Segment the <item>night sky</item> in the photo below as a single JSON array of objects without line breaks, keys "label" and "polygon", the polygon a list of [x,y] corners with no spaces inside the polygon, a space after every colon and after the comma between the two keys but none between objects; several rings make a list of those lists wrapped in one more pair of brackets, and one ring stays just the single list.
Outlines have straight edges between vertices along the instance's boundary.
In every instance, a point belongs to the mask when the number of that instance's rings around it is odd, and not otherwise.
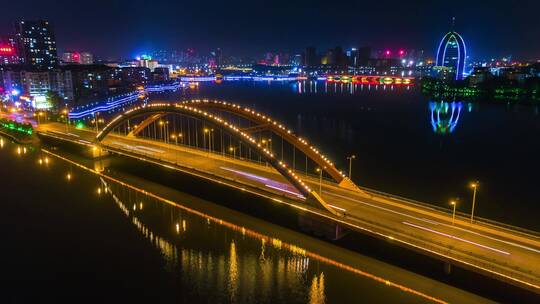
[{"label": "night sky", "polygon": [[194,48],[204,52],[216,47],[221,47],[225,54],[255,55],[267,51],[301,52],[306,46],[313,45],[320,50],[339,45],[345,48],[368,45],[376,49],[393,48],[424,49],[430,56],[434,54],[439,40],[451,27],[451,16],[457,17],[456,28],[464,36],[471,56],[475,59],[511,55],[515,58],[530,59],[540,58],[540,0],[515,1],[483,0],[430,1],[426,0],[414,1],[308,1],[298,0],[280,1],[221,1],[107,0],[68,1],[60,0],[6,0],[1,4],[0,35],[12,34],[13,21],[24,18],[29,19],[38,18],[51,20],[55,28],[59,51],[68,50],[90,51],[105,59],[134,57],[138,53],[166,48]]}]

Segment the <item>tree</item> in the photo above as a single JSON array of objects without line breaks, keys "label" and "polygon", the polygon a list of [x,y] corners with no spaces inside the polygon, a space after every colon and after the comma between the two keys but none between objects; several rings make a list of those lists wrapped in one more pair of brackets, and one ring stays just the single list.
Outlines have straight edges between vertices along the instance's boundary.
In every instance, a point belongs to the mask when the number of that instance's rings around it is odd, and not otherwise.
[{"label": "tree", "polygon": [[46,98],[53,111],[58,112],[63,106],[63,100],[61,96],[56,92],[52,91],[48,91],[46,94]]}]

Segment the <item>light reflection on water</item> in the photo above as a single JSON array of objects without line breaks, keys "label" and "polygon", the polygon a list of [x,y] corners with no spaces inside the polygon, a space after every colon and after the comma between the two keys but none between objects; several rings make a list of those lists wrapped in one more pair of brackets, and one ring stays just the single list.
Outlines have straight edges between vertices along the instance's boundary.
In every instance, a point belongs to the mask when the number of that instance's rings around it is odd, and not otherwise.
[{"label": "light reflection on water", "polygon": [[[239,285],[242,285],[242,298],[255,296],[249,294],[256,290],[260,290],[268,295],[277,291],[290,289],[305,293],[303,297],[309,297],[310,303],[325,303],[325,281],[323,272],[314,274],[309,285],[309,273],[310,259],[347,271],[400,291],[431,302],[446,303],[445,301],[370,273],[361,270],[309,251],[297,246],[189,208],[107,176],[101,174],[100,181],[105,192],[110,194],[116,204],[145,238],[161,251],[166,262],[166,269],[171,273],[180,267],[184,276],[191,284],[196,283],[198,289],[209,291],[214,289],[227,290],[230,302],[237,302],[239,294]],[[176,245],[165,237],[160,235],[144,224],[138,215],[142,216],[147,209],[165,207],[164,203],[179,208],[175,209],[169,207],[171,229],[181,236],[186,233],[190,214],[200,217],[190,219],[197,233],[209,233],[203,229],[215,224],[237,232],[229,243],[228,256],[214,252],[208,248],[199,250]],[[261,243],[258,254],[247,253],[239,259],[236,239],[246,240],[246,236],[250,239],[258,239]],[[154,205],[147,208],[140,208],[143,200]],[[217,274],[217,283],[207,277],[210,273]],[[68,159],[46,150],[46,152],[71,163]],[[93,170],[75,163],[79,167],[98,174]],[[226,288],[220,288],[226,280]],[[195,236],[190,234],[184,238],[190,238]],[[212,285],[203,287],[204,283]],[[127,204],[122,199],[128,199]],[[133,206],[131,211],[127,206]],[[267,244],[271,245],[268,251]],[[188,214],[181,213],[186,210]],[[222,276],[226,273],[226,279]]]},{"label": "light reflection on water", "polygon": [[321,273],[320,276],[314,276],[311,283],[310,294],[310,299],[309,303],[312,304],[321,304],[325,303],[324,279],[324,273]]},{"label": "light reflection on water", "polygon": [[[482,199],[489,202],[477,210],[478,216],[534,230],[540,230],[539,222],[531,215],[540,212],[535,192],[522,190],[536,188],[534,183],[540,166],[540,144],[537,140],[540,129],[538,106],[493,100],[480,101],[442,100],[450,106],[453,102],[462,104],[461,112],[455,107],[453,120],[448,120],[452,115],[441,115],[439,122],[434,114],[435,133],[429,101],[441,102],[440,98],[436,99],[423,95],[418,85],[413,87],[381,86],[305,81],[289,83],[269,83],[225,82],[219,85],[206,83],[189,97],[223,100],[245,105],[278,119],[325,152],[338,168],[348,168],[346,156],[353,154],[360,156],[352,165],[353,179],[359,185],[445,207],[449,197],[469,198],[470,194],[466,185],[472,180],[481,180],[483,184]],[[459,207],[464,212],[470,210],[470,199]],[[507,176],[519,176],[509,180]],[[178,98],[168,96],[170,101]],[[521,155],[517,159],[511,155]],[[459,111],[459,120],[455,120]]]},{"label": "light reflection on water", "polygon": [[316,94],[320,93],[329,94],[346,94],[353,95],[359,92],[366,91],[393,91],[404,90],[408,91],[411,90],[411,86],[387,85],[380,85],[362,84],[347,82],[328,82],[311,80],[313,81],[299,81],[290,83],[292,92],[300,95],[305,94]]},{"label": "light reflection on water", "polygon": [[462,109],[463,105],[462,102],[448,102],[442,101],[438,102],[430,101],[429,105],[431,116],[431,123],[433,130],[436,134],[445,135],[453,133],[455,129],[459,122]]},{"label": "light reflection on water", "polygon": [[[68,169],[72,177],[65,191],[78,186],[90,189],[98,202],[110,202],[120,210],[119,214],[127,219],[126,224],[135,227],[138,234],[162,254],[164,270],[177,278],[174,284],[179,288],[195,295],[193,300],[204,296],[210,302],[220,303],[271,302],[321,303],[347,302],[353,299],[382,299],[388,302],[445,303],[439,297],[408,287],[408,283],[391,280],[336,259],[305,248],[292,242],[223,219],[178,203],[133,185],[94,170],[94,165],[88,166],[52,152],[44,150],[20,155],[30,167],[36,166],[52,177],[57,174],[62,188],[66,183],[65,173]],[[23,147],[9,144],[6,150],[13,158],[12,148]],[[47,161],[47,166],[39,166],[38,159]],[[99,186],[91,182],[97,175]],[[72,201],[76,206],[80,201]]]},{"label": "light reflection on water", "polygon": [[[206,217],[205,226],[216,223],[232,228],[242,236],[258,237],[260,241],[260,255],[244,255],[240,262],[235,239],[231,239],[228,251],[228,255],[216,253],[211,250],[207,251],[180,247],[154,232],[142,222],[138,215],[142,211],[141,204],[133,203],[131,211],[128,207],[129,203],[124,203],[115,192],[120,192],[122,197],[127,197],[137,202],[140,198],[136,192],[124,186],[108,182],[101,176],[102,189],[111,196],[118,207],[147,240],[160,250],[166,262],[166,269],[170,272],[181,269],[187,280],[204,292],[204,282],[212,282],[214,275],[216,280],[215,284],[217,289],[227,291],[229,302],[234,303],[238,301],[239,293],[239,283],[243,284],[242,292],[247,293],[242,295],[243,298],[253,298],[257,295],[252,292],[259,290],[268,297],[274,289],[284,289],[291,288],[297,290],[302,290],[308,275],[309,258],[305,254],[305,250],[289,244],[285,244],[280,240],[259,234],[244,227],[239,227],[215,218]],[[324,278],[314,275],[309,296],[309,303],[324,303]],[[177,214],[181,219],[174,217],[174,230],[179,235],[187,232],[187,220],[183,218],[184,214]],[[290,251],[288,255],[284,256],[280,254],[276,260],[273,250],[267,257],[267,241],[274,249]],[[249,280],[257,276],[260,280]]]}]

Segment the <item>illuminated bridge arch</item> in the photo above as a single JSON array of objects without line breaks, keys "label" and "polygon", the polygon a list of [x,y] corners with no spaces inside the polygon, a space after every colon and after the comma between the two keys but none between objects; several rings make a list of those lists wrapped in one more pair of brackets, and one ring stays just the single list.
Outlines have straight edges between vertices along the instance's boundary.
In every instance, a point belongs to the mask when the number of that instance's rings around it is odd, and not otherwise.
[{"label": "illuminated bridge arch", "polygon": [[455,69],[456,75],[456,80],[462,80],[464,72],[467,53],[465,42],[461,35],[457,32],[451,31],[446,34],[441,41],[438,48],[437,53],[436,66],[444,66],[449,67]]},{"label": "illuminated bridge arch", "polygon": [[[307,201],[332,213],[337,214],[335,210],[327,205],[322,198],[305,183],[285,162],[278,160],[272,152],[263,146],[253,137],[247,131],[243,130],[214,114],[207,112],[201,106],[197,106],[198,102],[188,102],[176,104],[160,103],[155,103],[133,108],[116,117],[97,134],[96,141],[100,142],[112,131],[123,123],[132,119],[148,116],[135,130],[141,131],[141,125],[149,125],[150,121],[154,121],[167,114],[179,114],[198,119],[214,127],[223,129],[233,136],[242,141],[250,148],[257,152],[289,182],[303,195],[307,198]],[[320,157],[327,165],[325,170],[330,173],[329,168],[335,169],[331,163],[326,161],[324,157]],[[222,103],[222,107],[230,105],[231,109],[239,106]],[[320,155],[314,148],[309,147],[313,154]],[[342,182],[347,179],[340,174]],[[298,139],[304,142],[305,147],[309,146],[304,140]],[[291,135],[289,130],[284,132]],[[282,125],[280,129],[285,130]],[[253,115],[258,115],[248,111]],[[265,116],[266,121],[270,122]],[[269,124],[274,125],[273,121]]]},{"label": "illuminated bridge arch", "polygon": [[[291,130],[287,129],[284,125],[270,117],[247,107],[243,107],[237,104],[221,101],[197,100],[183,101],[180,104],[206,110],[217,110],[231,113],[249,120],[256,124],[249,128],[240,129],[248,134],[253,132],[267,130],[272,132],[281,137],[286,141],[304,154],[321,168],[338,184],[342,187],[354,190],[360,189],[354,183],[335,167],[333,163],[315,147],[309,144],[307,140],[296,136]],[[150,116],[131,131],[130,136],[135,136],[152,123],[164,116],[167,113],[160,113]]]}]

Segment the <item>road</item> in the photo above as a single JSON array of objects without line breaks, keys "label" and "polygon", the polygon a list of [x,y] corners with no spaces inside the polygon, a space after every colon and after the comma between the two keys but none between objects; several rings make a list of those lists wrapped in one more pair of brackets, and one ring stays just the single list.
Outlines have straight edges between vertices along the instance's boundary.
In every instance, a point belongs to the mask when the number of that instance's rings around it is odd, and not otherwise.
[{"label": "road", "polygon": [[[337,184],[324,180],[322,186],[322,197],[331,207],[344,213],[344,217],[334,219],[349,227],[428,254],[472,269],[533,291],[540,294],[540,234],[523,231],[509,227],[481,221],[471,224],[467,217],[458,216],[452,225],[452,214],[443,210],[371,192],[354,191],[340,188]],[[111,134],[102,142],[104,146],[172,164],[212,176],[217,176],[248,188],[257,189],[286,201],[293,201],[300,205],[305,198],[273,168],[265,165],[193,148],[143,139]],[[92,142],[95,134],[92,130],[80,130],[71,128],[66,135],[66,125],[56,123],[50,123],[38,126],[38,131],[69,139],[76,142]],[[318,178],[297,173],[313,189],[319,190]]]}]

